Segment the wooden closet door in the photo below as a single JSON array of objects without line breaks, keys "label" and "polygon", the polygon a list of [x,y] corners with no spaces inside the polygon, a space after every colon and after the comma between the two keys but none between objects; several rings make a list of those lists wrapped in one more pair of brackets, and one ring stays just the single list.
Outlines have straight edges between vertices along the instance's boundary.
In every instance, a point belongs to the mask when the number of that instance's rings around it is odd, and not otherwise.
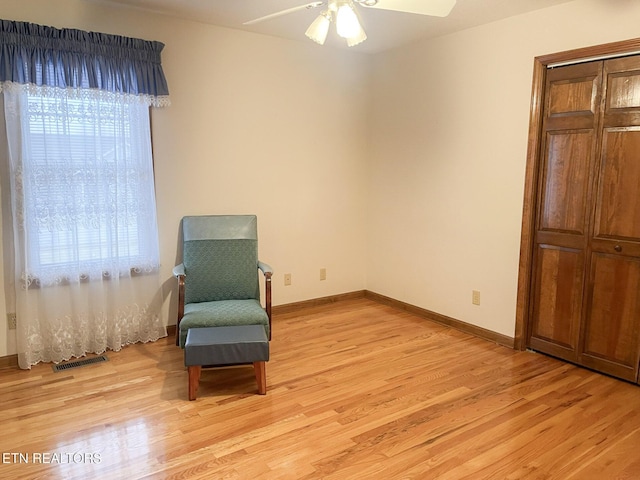
[{"label": "wooden closet door", "polygon": [[597,188],[593,200],[594,218],[590,252],[589,269],[579,363],[618,377],[637,382],[640,359],[640,57],[629,57],[604,61],[603,86],[604,103],[598,163]]},{"label": "wooden closet door", "polygon": [[540,169],[538,183],[536,233],[533,263],[532,296],[528,345],[532,348],[574,362],[578,361],[589,238],[591,211],[589,199],[592,195],[598,139],[598,127],[601,95],[602,61],[548,70],[546,83]]}]

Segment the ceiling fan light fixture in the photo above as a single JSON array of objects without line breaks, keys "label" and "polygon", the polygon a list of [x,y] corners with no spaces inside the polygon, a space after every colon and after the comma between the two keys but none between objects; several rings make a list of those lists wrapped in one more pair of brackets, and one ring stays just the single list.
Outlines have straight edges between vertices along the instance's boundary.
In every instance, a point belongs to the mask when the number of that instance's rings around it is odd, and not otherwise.
[{"label": "ceiling fan light fixture", "polygon": [[367,36],[360,21],[356,4],[359,8],[368,8],[401,12],[428,16],[447,17],[458,0],[385,0],[381,2],[377,0],[316,0],[303,5],[275,12],[243,23],[243,25],[251,25],[302,10],[307,10],[317,8],[326,5],[326,10],[319,15],[309,27],[305,33],[308,38],[321,45],[325,44],[331,22],[336,21],[336,28],[338,35],[346,39],[348,47],[357,45],[366,40]]},{"label": "ceiling fan light fixture", "polygon": [[315,42],[323,46],[326,40],[331,22],[331,15],[329,11],[324,11],[314,20],[305,33],[306,36]]}]

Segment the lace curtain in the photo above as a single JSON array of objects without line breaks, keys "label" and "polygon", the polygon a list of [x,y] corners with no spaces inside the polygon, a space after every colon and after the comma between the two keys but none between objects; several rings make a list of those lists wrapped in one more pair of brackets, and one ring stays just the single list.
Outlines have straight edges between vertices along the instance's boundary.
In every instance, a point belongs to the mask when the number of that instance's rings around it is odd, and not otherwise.
[{"label": "lace curtain", "polygon": [[[19,367],[28,368],[41,361],[59,362],[90,353],[101,353],[108,349],[116,351],[129,343],[153,341],[167,334],[160,315],[162,305],[149,115],[149,105],[168,105],[166,84],[154,61],[149,69],[132,57],[148,54],[144,48],[133,55],[132,43],[141,42],[143,46],[158,47],[147,42],[79,31],[58,30],[36,25],[2,21],[0,25],[0,86],[4,99],[4,119],[6,123],[7,163],[3,167],[10,184],[10,211],[13,245],[4,245],[4,250],[13,249],[13,283],[18,324],[17,339]],[[48,54],[39,55],[45,48],[34,45],[44,40],[36,35],[53,35]],[[113,54],[120,42],[124,48],[119,56]],[[15,66],[9,74],[6,66],[10,60]],[[78,49],[70,48],[79,41],[83,44]]]}]

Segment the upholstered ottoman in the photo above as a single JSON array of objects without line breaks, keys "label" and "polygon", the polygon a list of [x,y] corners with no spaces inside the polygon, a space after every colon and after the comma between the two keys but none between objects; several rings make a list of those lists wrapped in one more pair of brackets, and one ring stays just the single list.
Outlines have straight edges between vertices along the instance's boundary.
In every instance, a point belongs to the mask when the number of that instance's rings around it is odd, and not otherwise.
[{"label": "upholstered ottoman", "polygon": [[188,368],[189,400],[195,400],[201,372],[202,366],[217,366],[253,363],[259,394],[266,395],[266,363],[269,359],[269,343],[263,325],[239,325],[232,326],[189,328],[187,335],[184,351],[185,364]]}]

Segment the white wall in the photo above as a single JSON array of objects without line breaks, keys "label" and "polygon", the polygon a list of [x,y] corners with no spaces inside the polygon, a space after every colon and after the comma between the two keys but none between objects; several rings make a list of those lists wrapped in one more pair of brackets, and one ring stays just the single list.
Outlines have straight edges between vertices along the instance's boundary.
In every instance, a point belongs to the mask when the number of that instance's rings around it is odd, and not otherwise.
[{"label": "white wall", "polygon": [[[367,288],[372,291],[509,336],[514,336],[517,281],[525,165],[534,56],[639,37],[640,2],[629,0],[579,0],[394,50],[376,57],[372,78],[374,105],[369,167]],[[481,306],[471,304],[471,290],[481,291]]]},{"label": "white wall", "polygon": [[[167,324],[175,324],[175,279],[170,275],[176,259],[179,222],[183,215],[253,213],[258,214],[260,258],[274,267],[273,296],[274,305],[365,289],[365,223],[366,113],[369,103],[369,57],[356,53],[325,49],[311,42],[284,40],[118,8],[106,8],[82,0],[1,0],[0,18],[125,35],[165,42],[162,58],[173,105],[153,112],[153,137],[161,255]],[[15,331],[8,331],[4,314],[7,309],[4,288],[0,284],[0,357],[15,353]],[[283,273],[292,273],[293,285],[283,287]],[[319,281],[319,268],[327,268],[327,281]]]}]

